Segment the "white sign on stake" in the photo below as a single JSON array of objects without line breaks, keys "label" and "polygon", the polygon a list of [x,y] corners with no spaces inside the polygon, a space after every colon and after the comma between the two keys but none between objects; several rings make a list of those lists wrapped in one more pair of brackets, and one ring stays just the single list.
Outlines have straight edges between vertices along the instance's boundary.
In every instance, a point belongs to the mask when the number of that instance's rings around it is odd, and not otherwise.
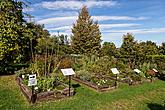
[{"label": "white sign on stake", "polygon": [[119,70],[118,72],[117,68],[111,68],[112,73],[115,74],[119,74]]},{"label": "white sign on stake", "polygon": [[136,69],[132,70],[136,72],[136,73],[140,73],[141,71],[138,69]]},{"label": "white sign on stake", "polygon": [[157,73],[159,71],[153,68],[153,71]]},{"label": "white sign on stake", "polygon": [[61,69],[62,72],[64,76],[74,75],[75,73],[72,68],[67,68],[65,69]]},{"label": "white sign on stake", "polygon": [[33,86],[37,85],[37,83],[36,74],[31,74],[33,75],[29,75],[28,87],[29,86]]}]

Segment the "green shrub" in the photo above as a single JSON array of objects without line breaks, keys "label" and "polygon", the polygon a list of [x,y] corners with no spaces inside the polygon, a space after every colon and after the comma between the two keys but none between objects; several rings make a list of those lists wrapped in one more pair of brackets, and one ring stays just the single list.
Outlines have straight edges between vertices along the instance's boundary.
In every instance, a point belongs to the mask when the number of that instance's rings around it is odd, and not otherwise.
[{"label": "green shrub", "polygon": [[142,80],[142,76],[134,74],[135,75],[131,75],[131,79],[134,81],[141,81]]},{"label": "green shrub", "polygon": [[55,79],[56,78],[47,78],[41,77],[43,78],[39,78],[37,81],[37,85],[38,89],[39,92],[44,91],[48,91],[53,89],[54,88],[54,84],[56,83],[57,84],[57,82],[55,82]]},{"label": "green shrub", "polygon": [[80,78],[81,80],[85,81],[89,81],[90,80],[92,76],[91,73],[87,72],[89,71],[83,70],[78,71],[76,72],[76,76]]}]

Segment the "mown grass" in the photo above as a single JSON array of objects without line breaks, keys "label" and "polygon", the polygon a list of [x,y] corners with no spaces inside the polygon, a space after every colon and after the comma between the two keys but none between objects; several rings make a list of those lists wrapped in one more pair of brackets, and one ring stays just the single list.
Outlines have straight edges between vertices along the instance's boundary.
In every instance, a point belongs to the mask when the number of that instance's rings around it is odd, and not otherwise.
[{"label": "mown grass", "polygon": [[16,83],[14,74],[11,76],[0,76],[0,110],[163,110],[164,103],[165,97],[165,82],[160,80],[157,81],[153,83],[147,83],[130,87],[126,85],[121,85],[118,89],[110,91],[110,92],[103,93],[99,93],[84,86],[79,86],[75,87],[76,91],[76,93],[74,97],[62,99],[62,100],[55,101],[51,101],[39,103],[33,105],[28,103],[25,97],[24,97]]}]

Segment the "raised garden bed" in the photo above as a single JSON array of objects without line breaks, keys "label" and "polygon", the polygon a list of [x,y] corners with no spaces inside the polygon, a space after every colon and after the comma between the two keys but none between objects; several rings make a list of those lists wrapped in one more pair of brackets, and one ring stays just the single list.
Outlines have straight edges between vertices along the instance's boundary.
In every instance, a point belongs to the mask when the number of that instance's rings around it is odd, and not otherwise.
[{"label": "raised garden bed", "polygon": [[150,79],[146,78],[144,78],[140,81],[133,81],[131,82],[130,80],[126,78],[123,79],[119,79],[116,81],[128,84],[131,86],[131,85],[135,85],[142,84],[146,82],[151,83],[159,79],[157,78],[153,77],[155,78]]},{"label": "raised garden bed", "polygon": [[[32,91],[29,87],[24,84],[23,85],[23,81],[20,77],[16,77],[16,80],[22,92],[25,96],[29,102],[34,102],[32,103],[37,102],[49,100],[55,100],[64,98],[69,96],[69,88],[66,88],[62,90],[57,90],[44,92],[36,93],[32,95]],[[70,90],[70,96],[73,96],[74,94],[74,90],[72,87]]]},{"label": "raised garden bed", "polygon": [[72,77],[72,81],[73,80],[81,84],[83,84],[99,92],[102,92],[112,90],[116,88],[114,84],[114,86],[106,87],[101,87],[88,81],[84,81],[76,77]]}]

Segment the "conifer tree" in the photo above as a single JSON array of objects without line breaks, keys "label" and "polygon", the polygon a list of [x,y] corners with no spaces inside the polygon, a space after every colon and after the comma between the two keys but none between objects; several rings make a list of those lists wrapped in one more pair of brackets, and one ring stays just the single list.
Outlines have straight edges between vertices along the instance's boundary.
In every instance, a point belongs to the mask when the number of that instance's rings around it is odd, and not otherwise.
[{"label": "conifer tree", "polygon": [[104,41],[103,46],[101,49],[101,56],[107,56],[105,55],[110,56],[116,56],[117,54],[117,49],[114,43],[112,42],[105,42]]},{"label": "conifer tree", "polygon": [[71,37],[71,46],[74,52],[74,53],[79,54],[84,54],[89,55],[94,54],[98,54],[100,50],[101,44],[100,45],[101,41],[101,33],[99,29],[99,26],[97,22],[93,22],[93,20],[92,20],[86,7],[85,5],[81,10],[79,14],[78,18],[76,22],[73,26],[72,31],[73,35]]}]

